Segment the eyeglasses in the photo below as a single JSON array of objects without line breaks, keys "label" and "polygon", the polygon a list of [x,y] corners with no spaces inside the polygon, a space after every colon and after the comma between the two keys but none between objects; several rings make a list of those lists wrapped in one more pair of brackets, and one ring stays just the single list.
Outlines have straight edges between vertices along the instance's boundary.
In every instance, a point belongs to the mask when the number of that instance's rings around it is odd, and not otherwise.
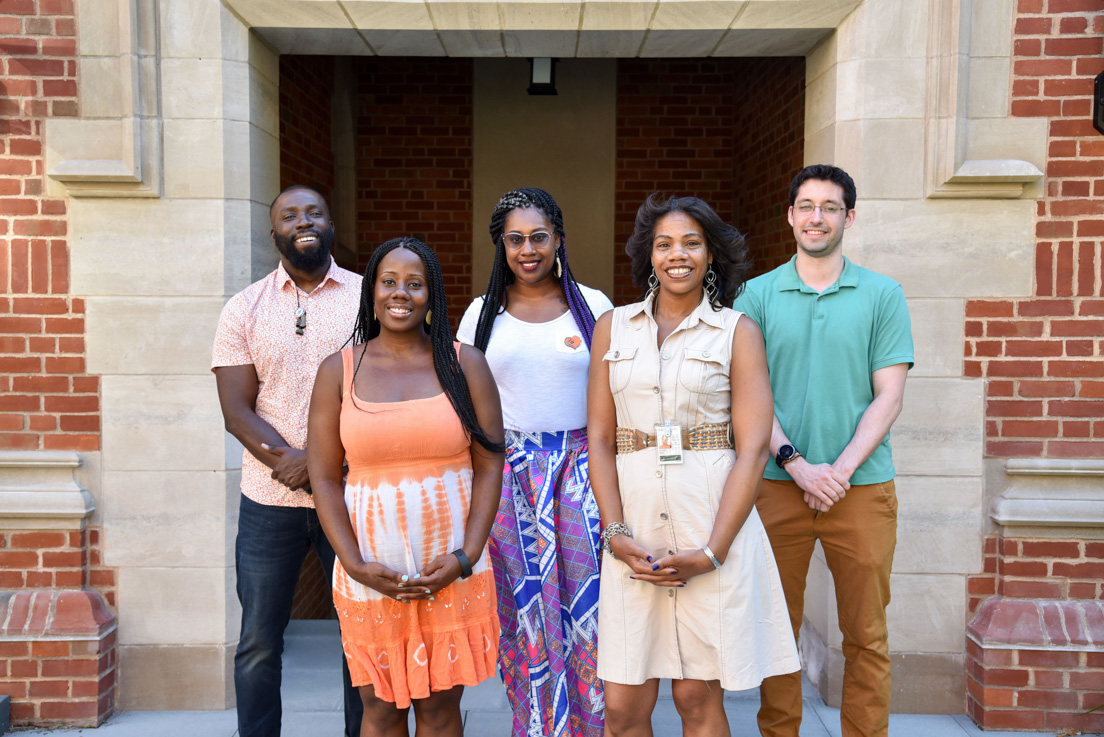
[{"label": "eyeglasses", "polygon": [[553,236],[549,233],[545,231],[536,231],[528,235],[525,235],[518,232],[511,232],[505,233],[502,237],[503,244],[512,250],[517,250],[521,248],[528,239],[534,248],[541,248],[550,242]]},{"label": "eyeglasses", "polygon": [[833,204],[819,205],[813,205],[810,203],[801,203],[794,208],[801,214],[811,214],[818,209],[822,215],[829,216],[835,216],[846,209]]}]

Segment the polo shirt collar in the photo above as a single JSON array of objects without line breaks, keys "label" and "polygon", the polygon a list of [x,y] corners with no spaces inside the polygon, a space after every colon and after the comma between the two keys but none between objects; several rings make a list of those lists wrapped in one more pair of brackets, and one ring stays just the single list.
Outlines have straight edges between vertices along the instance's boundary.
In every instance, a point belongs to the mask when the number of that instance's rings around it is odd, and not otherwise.
[{"label": "polo shirt collar", "polygon": [[[331,254],[329,268],[325,276],[316,289],[320,288],[330,281],[340,285],[344,285],[348,284],[348,275],[352,272],[348,272],[338,267]],[[276,282],[278,289],[282,290],[289,284],[296,286],[290,276],[285,269],[281,259],[278,263],[276,273]]]},{"label": "polo shirt collar", "polygon": [[[778,291],[800,291],[810,293],[816,292],[803,282],[796,271],[796,254],[784,266],[777,281]],[[859,269],[844,256],[844,269],[835,283],[824,290],[823,294],[834,292],[844,287],[857,287],[859,283]]]},{"label": "polo shirt collar", "polygon": [[[690,314],[684,320],[683,324],[686,329],[695,328],[700,321],[715,328],[723,328],[723,318],[721,312],[714,310],[703,292],[702,299]],[[650,292],[644,300],[628,306],[625,323],[639,330],[648,319],[654,322],[654,302],[655,292]]]}]

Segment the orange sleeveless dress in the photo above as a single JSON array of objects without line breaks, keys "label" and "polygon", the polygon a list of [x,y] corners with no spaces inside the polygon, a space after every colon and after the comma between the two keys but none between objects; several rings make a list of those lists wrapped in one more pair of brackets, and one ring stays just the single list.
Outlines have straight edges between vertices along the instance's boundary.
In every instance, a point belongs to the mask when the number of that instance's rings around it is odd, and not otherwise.
[{"label": "orange sleeveless dress", "polygon": [[[462,547],[471,498],[472,473],[469,438],[446,395],[391,403],[364,402],[353,395],[352,348],[342,350],[344,371],[340,434],[349,468],[345,494],[346,507],[363,557],[412,577],[437,557]],[[376,696],[404,709],[414,700],[459,685],[472,686],[495,675],[499,632],[494,581],[487,555],[482,555],[469,579],[459,579],[434,595],[435,601],[399,602],[353,580],[337,561],[333,573],[333,596],[341,627],[342,640],[354,686],[373,685]]]}]

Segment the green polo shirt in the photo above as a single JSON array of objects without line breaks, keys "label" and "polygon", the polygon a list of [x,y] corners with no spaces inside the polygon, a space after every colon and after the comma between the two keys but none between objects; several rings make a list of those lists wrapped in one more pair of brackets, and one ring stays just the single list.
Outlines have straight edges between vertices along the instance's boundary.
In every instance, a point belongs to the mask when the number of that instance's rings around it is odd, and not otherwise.
[{"label": "green polo shirt", "polygon": [[[910,319],[902,288],[896,281],[847,261],[838,281],[819,294],[803,283],[796,272],[794,257],[787,263],[748,282],[733,308],[753,318],[763,333],[777,418],[790,441],[810,463],[833,463],[851,439],[862,415],[873,399],[872,371],[899,363],[914,364]],[[870,457],[852,475],[851,484],[883,483],[895,477],[888,434]],[[788,473],[770,461],[763,477],[775,480],[790,480]]]}]

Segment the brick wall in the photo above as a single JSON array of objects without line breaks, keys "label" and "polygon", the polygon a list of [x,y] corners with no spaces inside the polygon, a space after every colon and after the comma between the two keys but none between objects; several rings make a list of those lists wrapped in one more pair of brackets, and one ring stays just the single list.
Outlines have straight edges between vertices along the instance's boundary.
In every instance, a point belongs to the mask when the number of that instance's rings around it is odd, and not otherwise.
[{"label": "brick wall", "polygon": [[725,219],[747,235],[755,273],[762,273],[784,261],[793,250],[793,236],[785,219],[788,183],[803,164],[805,58],[740,59],[621,59],[618,64],[615,256],[615,305],[639,300],[640,290],[632,285],[629,261],[622,248],[631,234],[636,211],[648,195],[657,191],[667,195],[695,195],[705,200]]},{"label": "brick wall", "polygon": [[354,74],[357,81],[357,206],[358,268],[362,272],[373,249],[390,238],[421,234],[440,259],[449,300],[450,317],[454,330],[471,300],[472,160],[472,100],[473,66],[469,59],[360,57],[354,61]]},{"label": "brick wall", "polygon": [[0,3],[0,449],[32,449],[99,450],[99,379],[85,372],[84,301],[70,296],[66,208],[65,199],[44,196],[43,128],[46,117],[77,115],[77,78],[75,24],[72,0],[6,0]]},{"label": "brick wall", "polygon": [[1018,0],[1013,34],[1012,115],[1049,118],[1045,194],[1037,204],[1034,295],[1025,299],[969,301],[966,306],[965,375],[987,378],[986,455],[1010,457],[1104,457],[1104,359],[1101,339],[1104,334],[1104,293],[1102,289],[1104,229],[1104,138],[1092,128],[1090,108],[1094,76],[1104,70],[1104,0]]},{"label": "brick wall", "polygon": [[753,260],[753,274],[764,273],[787,261],[795,252],[794,233],[786,219],[789,183],[804,164],[804,122],[805,58],[791,58],[754,58],[733,60],[737,66],[735,98],[737,102],[733,129],[735,156],[736,225],[745,233]]},{"label": "brick wall", "polygon": [[334,59],[330,56],[314,56],[284,55],[280,58],[280,163],[281,189],[294,184],[301,184],[314,188],[328,200],[332,197],[335,178],[335,161],[332,142],[332,100],[335,86]]},{"label": "brick wall", "polygon": [[625,304],[640,299],[640,290],[632,284],[630,263],[623,247],[632,232],[637,209],[651,193],[658,191],[666,195],[695,195],[707,201],[727,223],[733,220],[735,166],[733,140],[735,65],[732,59],[621,59],[617,65],[616,162],[614,304]]}]

